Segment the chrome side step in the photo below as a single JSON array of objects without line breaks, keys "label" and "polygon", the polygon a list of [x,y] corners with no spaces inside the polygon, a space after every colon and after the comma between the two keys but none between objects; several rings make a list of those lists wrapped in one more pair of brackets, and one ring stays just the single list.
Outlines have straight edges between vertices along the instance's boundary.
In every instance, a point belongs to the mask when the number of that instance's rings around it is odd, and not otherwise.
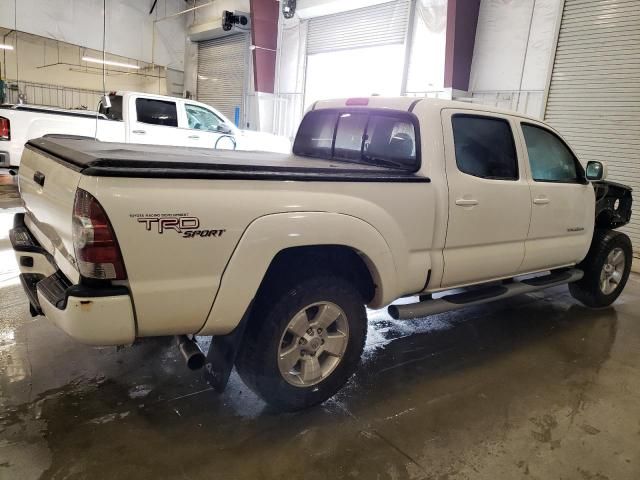
[{"label": "chrome side step", "polygon": [[541,276],[514,281],[506,284],[474,288],[464,292],[452,294],[433,300],[426,300],[418,303],[399,305],[392,305],[388,307],[388,312],[393,319],[400,320],[407,320],[419,318],[459,309],[472,305],[482,304],[544,289],[581,280],[584,274],[582,270],[576,269],[569,269]]}]

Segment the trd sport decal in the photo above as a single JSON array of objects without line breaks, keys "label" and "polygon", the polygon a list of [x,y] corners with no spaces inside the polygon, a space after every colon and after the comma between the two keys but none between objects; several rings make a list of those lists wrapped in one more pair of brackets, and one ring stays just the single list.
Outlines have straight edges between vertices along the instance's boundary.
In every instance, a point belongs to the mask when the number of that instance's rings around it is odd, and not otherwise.
[{"label": "trd sport decal", "polygon": [[154,214],[130,214],[130,218],[136,218],[138,222],[144,225],[147,231],[157,231],[158,234],[163,234],[168,231],[174,231],[186,238],[209,237],[220,237],[225,233],[226,229],[200,229],[200,221],[198,217],[191,216],[188,214]]}]

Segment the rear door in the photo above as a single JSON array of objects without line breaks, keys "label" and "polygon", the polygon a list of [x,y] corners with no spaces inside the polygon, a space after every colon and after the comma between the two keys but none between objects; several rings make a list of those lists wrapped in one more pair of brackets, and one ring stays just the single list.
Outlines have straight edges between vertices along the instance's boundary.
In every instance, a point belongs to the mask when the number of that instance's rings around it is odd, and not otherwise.
[{"label": "rear door", "polygon": [[520,147],[514,136],[515,123],[509,116],[472,111],[446,109],[442,114],[445,142],[445,166],[449,190],[449,215],[444,254],[444,271],[442,286],[448,287],[514,275],[518,272],[524,257],[524,248],[530,220],[531,202],[528,183],[519,154]]},{"label": "rear door", "polygon": [[178,128],[178,106],[177,101],[133,96],[129,106],[129,142],[141,144],[171,145],[184,146],[188,145],[188,131]]},{"label": "rear door", "polygon": [[532,121],[519,122],[519,134],[526,149],[524,153],[530,172],[530,185],[532,210],[531,223],[526,244],[526,254],[522,270],[529,271],[551,268],[578,262],[586,253],[590,244],[593,232],[595,211],[595,194],[592,185],[585,181],[583,168],[567,144],[554,132],[543,124]]}]

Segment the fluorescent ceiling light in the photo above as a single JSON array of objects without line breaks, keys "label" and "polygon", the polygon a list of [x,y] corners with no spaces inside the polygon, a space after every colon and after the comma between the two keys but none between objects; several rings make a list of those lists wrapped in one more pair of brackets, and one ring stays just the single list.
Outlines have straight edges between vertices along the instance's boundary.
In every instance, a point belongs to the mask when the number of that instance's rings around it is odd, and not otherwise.
[{"label": "fluorescent ceiling light", "polygon": [[124,63],[106,60],[90,57],[82,57],[82,61],[93,63],[103,64],[113,66],[121,67],[126,68],[139,69],[141,68],[137,65]]},{"label": "fluorescent ceiling light", "polygon": [[0,49],[7,50],[14,50],[14,47],[12,45],[4,44],[0,44]]}]

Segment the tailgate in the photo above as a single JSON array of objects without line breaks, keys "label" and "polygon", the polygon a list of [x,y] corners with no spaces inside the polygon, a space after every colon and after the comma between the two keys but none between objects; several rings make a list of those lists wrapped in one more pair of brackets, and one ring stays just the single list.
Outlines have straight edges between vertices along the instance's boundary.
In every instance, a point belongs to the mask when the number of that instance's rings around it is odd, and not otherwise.
[{"label": "tailgate", "polygon": [[19,188],[26,209],[25,222],[29,229],[39,242],[54,258],[58,268],[71,280],[76,284],[79,280],[79,274],[75,266],[75,258],[72,237],[72,217],[76,189],[82,174],[76,169],[63,162],[58,161],[52,156],[27,146],[23,153],[19,173]]}]

